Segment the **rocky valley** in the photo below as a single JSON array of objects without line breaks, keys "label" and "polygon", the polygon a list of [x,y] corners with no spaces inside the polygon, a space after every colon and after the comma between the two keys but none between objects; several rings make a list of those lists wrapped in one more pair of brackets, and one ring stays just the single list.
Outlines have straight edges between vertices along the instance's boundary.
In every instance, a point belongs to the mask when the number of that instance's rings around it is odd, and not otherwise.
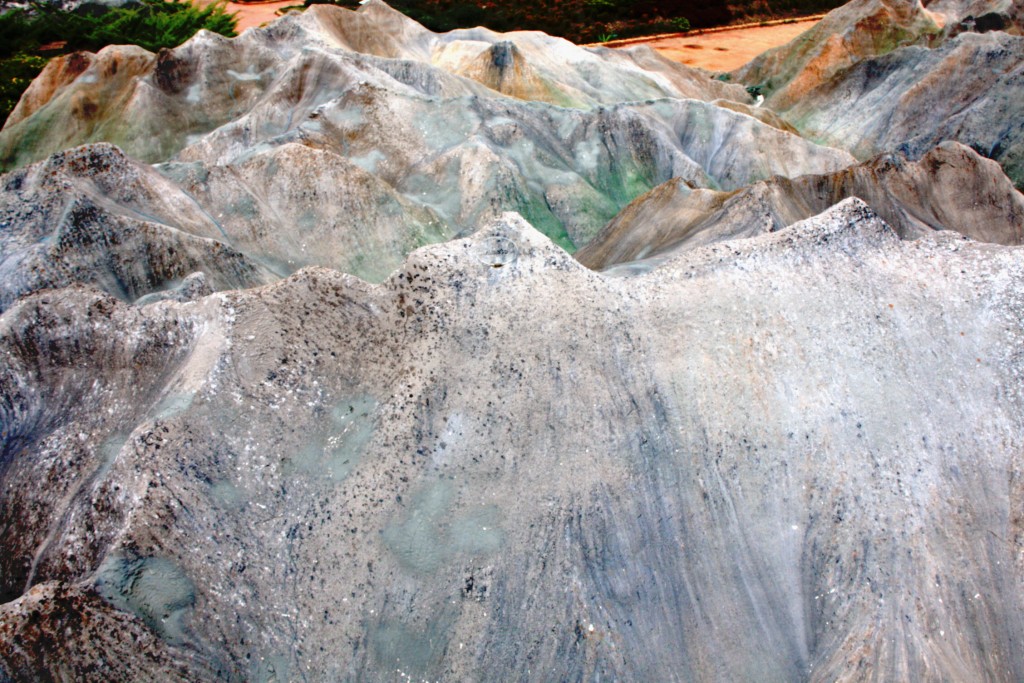
[{"label": "rocky valley", "polygon": [[712,74],[671,62],[646,47],[586,48],[539,33],[468,29],[436,35],[377,0],[355,11],[319,5],[230,39],[203,32],[173,51],[117,46],[53,59],[0,130],[0,619],[0,681],[1019,681],[1024,679],[1024,209],[1021,168],[1024,58],[1021,6],[1008,2],[853,0],[804,34],[731,74]]}]

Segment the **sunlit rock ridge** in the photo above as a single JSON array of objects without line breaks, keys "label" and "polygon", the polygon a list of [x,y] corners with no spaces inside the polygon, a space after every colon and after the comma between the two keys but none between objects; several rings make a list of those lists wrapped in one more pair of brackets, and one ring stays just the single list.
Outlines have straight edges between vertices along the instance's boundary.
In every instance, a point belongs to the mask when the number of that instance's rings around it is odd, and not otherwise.
[{"label": "sunlit rock ridge", "polygon": [[[583,48],[539,33],[432,32],[375,0],[354,11],[319,5],[229,40],[204,33],[158,56],[127,45],[55,59],[26,92],[0,136],[0,442],[0,681],[1024,681],[1024,197],[1015,189],[1020,11],[1013,3],[854,1],[807,34],[722,81],[640,49]],[[970,77],[985,86],[961,101],[959,125],[916,97],[926,85],[956,80],[932,67],[979,48],[995,55]],[[898,79],[879,89],[879,63]]]},{"label": "sunlit rock ridge", "polygon": [[785,46],[770,50],[740,69],[734,74],[745,83],[763,88],[769,106],[811,139],[847,149],[862,159],[897,149],[916,159],[943,140],[955,140],[972,147],[976,152],[1000,162],[1019,189],[1024,187],[1024,5],[1020,1],[968,2],[961,0],[936,0],[926,3],[895,0],[856,0],[834,11],[813,28]]}]

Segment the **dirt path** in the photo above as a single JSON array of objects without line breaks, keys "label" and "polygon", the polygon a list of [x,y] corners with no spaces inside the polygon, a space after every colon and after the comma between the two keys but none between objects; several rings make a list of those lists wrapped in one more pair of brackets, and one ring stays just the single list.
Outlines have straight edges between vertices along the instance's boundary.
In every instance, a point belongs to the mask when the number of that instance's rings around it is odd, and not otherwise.
[{"label": "dirt path", "polygon": [[239,34],[246,29],[259,26],[271,21],[278,17],[276,13],[279,9],[297,5],[301,6],[303,0],[281,0],[274,2],[244,3],[229,2],[227,8],[229,12],[236,12],[239,18],[237,31]]},{"label": "dirt path", "polygon": [[745,64],[756,56],[770,48],[785,44],[817,23],[821,17],[814,17],[793,22],[735,28],[723,28],[692,35],[658,37],[651,39],[641,39],[626,41],[618,41],[608,44],[613,47],[641,43],[648,45],[670,59],[692,66],[700,67],[713,72],[731,71]]}]

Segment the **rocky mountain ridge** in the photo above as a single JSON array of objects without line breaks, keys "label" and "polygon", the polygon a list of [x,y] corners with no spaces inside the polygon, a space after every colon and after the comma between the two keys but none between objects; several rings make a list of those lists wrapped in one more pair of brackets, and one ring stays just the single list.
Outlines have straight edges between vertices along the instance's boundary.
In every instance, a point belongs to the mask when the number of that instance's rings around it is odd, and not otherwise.
[{"label": "rocky mountain ridge", "polygon": [[733,74],[737,78],[764,91],[768,105],[808,138],[847,149],[861,160],[899,148],[916,160],[941,141],[954,140],[970,146],[980,154],[998,161],[1019,189],[1024,187],[1024,172],[1021,165],[1024,114],[1021,81],[1024,70],[1024,6],[1019,2],[983,3],[856,0],[830,13],[822,22],[786,46],[770,50]]},{"label": "rocky mountain ridge", "polygon": [[[812,32],[733,78],[777,79],[760,107],[740,84],[667,62],[648,50],[585,49],[539,34],[464,30],[438,36],[373,0],[356,12],[320,6],[228,41],[205,34],[159,56],[127,46],[55,60],[28,91],[0,138],[6,173],[0,177],[0,668],[6,680],[434,681],[511,680],[1019,681],[1024,677],[1024,395],[1024,197],[1012,185],[1017,59],[1014,5],[854,0]],[[975,67],[971,83],[984,83],[945,124],[913,79],[943,79],[953,61],[984,53],[999,74]],[[818,110],[834,115],[833,148],[811,140]],[[1001,16],[1002,28],[977,32],[987,14]]]}]

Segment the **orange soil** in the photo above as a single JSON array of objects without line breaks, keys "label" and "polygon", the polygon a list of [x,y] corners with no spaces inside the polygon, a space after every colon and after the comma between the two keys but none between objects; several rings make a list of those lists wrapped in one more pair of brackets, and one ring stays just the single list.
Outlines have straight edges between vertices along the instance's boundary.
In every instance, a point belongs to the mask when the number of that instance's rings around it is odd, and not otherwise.
[{"label": "orange soil", "polygon": [[657,37],[649,40],[625,41],[621,43],[634,44],[641,42],[650,46],[669,59],[689,65],[706,69],[713,72],[725,72],[734,70],[770,48],[785,44],[814,25],[821,17],[817,17],[790,23],[782,23],[765,26],[755,26],[732,29],[727,28],[693,35]]},{"label": "orange soil", "polygon": [[[246,29],[260,26],[273,20],[278,17],[277,10],[287,7],[301,6],[304,0],[279,0],[271,2],[251,2],[247,3],[229,2],[227,6],[228,11],[238,13],[238,30],[239,34]],[[210,0],[199,0],[208,5]]]}]

